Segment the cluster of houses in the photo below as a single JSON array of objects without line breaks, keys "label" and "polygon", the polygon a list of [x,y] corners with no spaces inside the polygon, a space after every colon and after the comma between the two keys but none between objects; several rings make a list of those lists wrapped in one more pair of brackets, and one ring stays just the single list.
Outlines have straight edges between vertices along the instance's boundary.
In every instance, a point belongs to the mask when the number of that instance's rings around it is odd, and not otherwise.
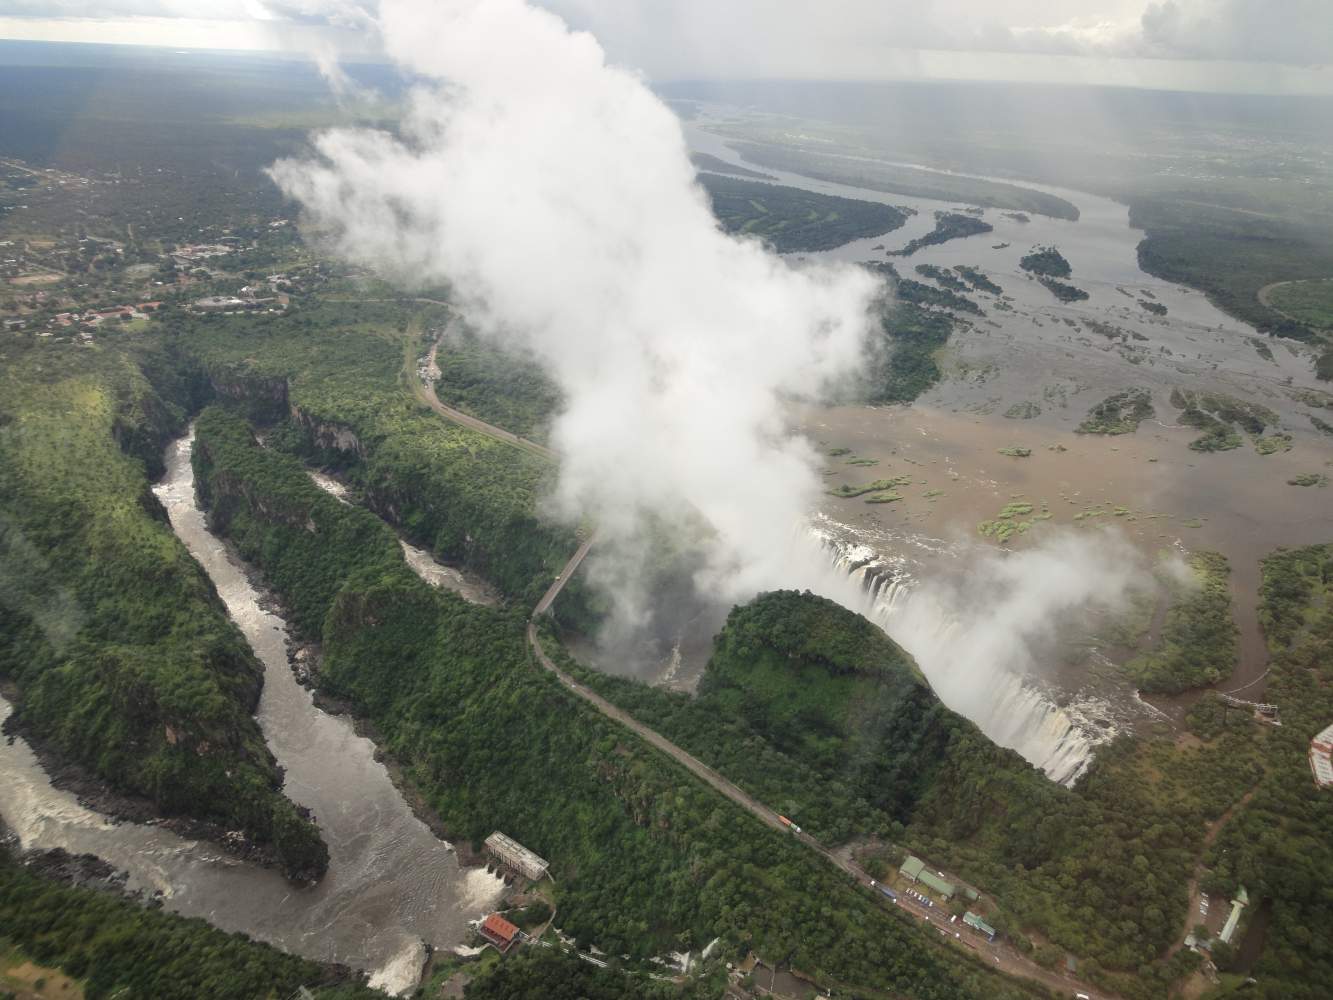
[{"label": "cluster of houses", "polygon": [[191,244],[176,247],[170,255],[178,265],[189,266],[204,260],[231,254],[237,250],[239,241],[233,237],[224,237],[222,242],[215,243]]},{"label": "cluster of houses", "polygon": [[161,300],[134,304],[125,304],[103,309],[91,309],[83,311],[63,312],[55,315],[50,322],[52,326],[67,327],[73,326],[96,327],[109,320],[127,321],[147,318],[149,314],[157,311],[162,305]]}]

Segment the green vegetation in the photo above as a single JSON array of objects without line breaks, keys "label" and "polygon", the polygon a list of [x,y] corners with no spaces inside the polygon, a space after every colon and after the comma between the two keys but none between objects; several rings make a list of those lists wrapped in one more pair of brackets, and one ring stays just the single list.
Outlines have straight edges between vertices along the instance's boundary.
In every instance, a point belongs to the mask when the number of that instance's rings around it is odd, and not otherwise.
[{"label": "green vegetation", "polygon": [[869,404],[910,403],[938,382],[942,375],[936,359],[937,352],[946,345],[953,330],[953,320],[948,316],[906,303],[898,303],[886,307],[881,319],[882,340],[875,347],[868,365],[862,397]]},{"label": "green vegetation", "polygon": [[1141,690],[1153,693],[1174,693],[1214,683],[1230,676],[1238,660],[1237,628],[1232,617],[1228,583],[1230,568],[1225,556],[1216,552],[1203,551],[1190,554],[1188,561],[1192,580],[1163,579],[1171,601],[1155,649],[1129,661],[1125,667]]},{"label": "green vegetation", "polygon": [[784,592],[765,595],[731,613],[695,699],[565,665],[581,679],[831,845],[872,836],[887,838],[978,885],[1003,908],[989,919],[1022,946],[1026,926],[1085,959],[1079,965],[1095,984],[1134,999],[1165,997],[1168,985],[1198,961],[1187,952],[1166,963],[1159,958],[1184,920],[1187,886],[1208,824],[1254,782],[1256,765],[1229,732],[1195,749],[1177,750],[1170,741],[1121,741],[1101,749],[1090,771],[1072,791],[1052,784],[1013,753],[991,744],[968,722],[941,706],[905,654],[862,618],[813,595]]},{"label": "green vegetation", "polygon": [[829,250],[855,239],[881,235],[900,227],[908,216],[902,211],[889,205],[819,194],[794,188],[754,182],[705,173],[698,179],[711,198],[713,211],[726,232],[759,237],[779,253]]},{"label": "green vegetation", "polygon": [[1262,455],[1267,455],[1281,452],[1290,451],[1293,445],[1293,438],[1288,434],[1279,432],[1274,434],[1254,439],[1255,450]]},{"label": "green vegetation", "polygon": [[632,1000],[705,1000],[719,995],[724,986],[717,976],[706,982],[693,982],[683,988],[668,982],[657,982],[642,976],[631,976],[620,970],[598,968],[559,948],[528,947],[496,964],[485,974],[468,985],[464,994],[465,1000]]},{"label": "green vegetation", "polygon": [[950,270],[936,265],[920,264],[915,267],[916,272],[926,277],[931,278],[946,289],[966,293],[969,289],[969,285],[957,276]]},{"label": "green vegetation", "polygon": [[1074,286],[1043,275],[1038,280],[1045,287],[1060,301],[1065,303],[1089,299],[1089,293]]},{"label": "green vegetation", "polygon": [[998,449],[998,453],[1008,457],[1023,458],[1030,457],[1032,453],[1030,448],[1015,446],[1010,446],[1004,448]]},{"label": "green vegetation", "polygon": [[1004,506],[994,519],[981,522],[978,526],[978,533],[984,537],[990,538],[1002,544],[1006,544],[1016,535],[1026,534],[1037,521],[1049,519],[1050,515],[1044,504],[1040,513],[1033,516],[1034,508],[1033,504],[1023,501],[1011,501]]},{"label": "green vegetation", "polygon": [[[337,469],[370,505],[443,561],[462,565],[491,581],[504,595],[533,605],[575,545],[573,532],[542,522],[536,507],[551,471],[543,460],[473,431],[440,419],[405,393],[401,379],[420,345],[413,333],[424,312],[433,325],[442,321],[434,308],[386,303],[331,302],[283,317],[226,316],[179,319],[175,325],[222,398],[235,400],[266,420],[290,416],[273,443],[295,450],[318,464]],[[560,612],[585,617],[587,593],[577,581],[562,597]]]},{"label": "green vegetation", "polygon": [[1303,473],[1287,480],[1287,484],[1304,487],[1323,487],[1328,485],[1329,479],[1327,475],[1320,473]]},{"label": "green vegetation", "polygon": [[[1258,981],[1246,989],[1261,1000],[1315,1000],[1326,994],[1326,984],[1333,981],[1333,941],[1312,929],[1327,926],[1333,918],[1333,904],[1326,889],[1333,864],[1333,844],[1326,832],[1333,827],[1333,796],[1315,788],[1307,758],[1310,737],[1333,720],[1333,544],[1278,551],[1263,561],[1260,616],[1270,656],[1270,670],[1264,700],[1279,706],[1282,727],[1266,727],[1252,740],[1267,772],[1250,802],[1223,829],[1205,857],[1211,870],[1203,885],[1217,898],[1245,886],[1253,905],[1267,920],[1262,953],[1249,973]],[[1245,953],[1247,942],[1241,941],[1238,953]]]},{"label": "green vegetation", "polygon": [[1124,390],[1107,398],[1090,409],[1087,418],[1078,425],[1075,433],[1114,435],[1134,433],[1141,422],[1156,415],[1149,390],[1140,388]]},{"label": "green vegetation", "polygon": [[1333,381],[1333,347],[1327,347],[1317,357],[1314,370],[1317,378],[1323,381]]},{"label": "green vegetation", "polygon": [[1020,265],[1022,269],[1031,273],[1050,278],[1068,278],[1072,273],[1072,269],[1068,261],[1057,248],[1049,246],[1035,248],[1020,259]]},{"label": "green vegetation", "polygon": [[214,837],[237,828],[275,854],[292,878],[317,878],[327,865],[327,851],[314,826],[280,791],[281,777],[253,717],[263,672],[206,579],[169,527],[148,482],[162,471],[161,449],[184,428],[184,415],[203,391],[196,374],[164,345],[113,344],[106,346],[24,345],[10,341],[0,373],[0,612],[0,674],[18,689],[15,721],[21,732],[62,760],[75,762],[119,792],[147,798],[158,812],[210,822]]},{"label": "green vegetation", "polygon": [[[1141,308],[1153,315],[1160,317],[1168,315],[1168,307],[1162,303],[1149,301],[1144,299],[1138,299],[1138,303]],[[1269,359],[1271,361],[1271,352]]]},{"label": "green vegetation", "polygon": [[878,479],[871,482],[855,486],[847,484],[841,484],[835,488],[827,491],[831,495],[843,498],[852,498],[879,491],[891,490],[896,487],[910,484],[911,480],[910,476],[900,476],[889,479]]},{"label": "green vegetation", "polygon": [[935,215],[936,222],[931,232],[910,241],[900,250],[890,252],[890,256],[908,256],[927,246],[938,245],[954,239],[959,239],[993,231],[993,226],[970,215],[953,212],[937,211]]},{"label": "green vegetation", "polygon": [[1192,450],[1204,452],[1227,450],[1239,447],[1243,442],[1236,430],[1237,426],[1251,435],[1257,449],[1262,455],[1281,450],[1289,450],[1291,443],[1290,435],[1276,434],[1268,438],[1262,437],[1266,428],[1277,423],[1278,417],[1273,411],[1259,404],[1247,402],[1224,394],[1178,389],[1172,391],[1170,399],[1173,406],[1182,411],[1178,417],[1179,423],[1204,431],[1203,435],[1191,442],[1189,446]]},{"label": "green vegetation", "polygon": [[1319,330],[1333,330],[1333,278],[1278,283],[1267,291],[1268,304],[1293,320]]},{"label": "green vegetation", "polygon": [[903,279],[898,282],[895,288],[895,293],[900,300],[906,303],[918,306],[930,306],[984,316],[983,312],[974,301],[951,290],[937,288],[911,279]]},{"label": "green vegetation", "polygon": [[992,280],[983,272],[977,268],[965,265],[955,265],[953,269],[960,274],[974,290],[986,292],[998,296],[1003,293],[1002,287]]},{"label": "green vegetation", "polygon": [[[848,892],[842,879],[820,859],[688,778],[665,758],[586,706],[530,661],[524,637],[526,611],[473,606],[414,577],[389,533],[365,509],[345,507],[312,484],[293,458],[255,444],[241,418],[213,408],[197,423],[204,495],[218,503],[217,526],[236,540],[303,622],[316,621],[325,656],[318,682],[322,689],[352,704],[371,724],[454,836],[476,841],[499,827],[552,860],[559,926],[581,943],[640,960],[682,943],[720,936],[737,946],[746,941],[763,955],[781,955],[822,977],[902,989],[930,998],[989,994],[998,984],[927,949],[910,947],[921,939],[867,895]],[[334,552],[312,569],[304,566],[321,543]],[[809,901],[837,897],[838,907],[810,909]]]},{"label": "green vegetation", "polygon": [[104,892],[65,886],[31,872],[0,847],[0,945],[6,940],[18,945],[24,955],[41,965],[57,967],[81,983],[83,995],[91,1000],[115,997],[145,997],[186,1000],[200,997],[252,1000],[257,997],[287,997],[304,984],[321,1000],[369,1000],[383,995],[359,984],[348,971],[293,957],[241,935],[224,933],[197,919],[186,919]]},{"label": "green vegetation", "polygon": [[[1130,223],[1147,231],[1137,250],[1140,267],[1152,275],[1203,290],[1218,307],[1256,326],[1260,331],[1307,341],[1315,336],[1304,321],[1292,318],[1261,300],[1261,293],[1273,283],[1305,279],[1323,279],[1333,272],[1333,246],[1327,222],[1313,217],[1305,204],[1274,205],[1248,191],[1208,199],[1212,204],[1167,194],[1130,200]],[[1298,198],[1308,203],[1312,193],[1302,189]],[[1272,294],[1291,286],[1280,285],[1267,296],[1273,304]]]},{"label": "green vegetation", "polygon": [[441,373],[435,387],[440,401],[529,440],[545,442],[549,422],[562,405],[560,389],[534,360],[508,353],[471,333],[465,333],[442,343],[437,355],[437,364]]},{"label": "green vegetation", "polygon": [[799,173],[811,178],[908,196],[1016,210],[1076,221],[1079,216],[1078,208],[1067,200],[1029,188],[858,158],[854,160],[774,143],[734,142],[732,146],[748,161],[762,167]]},{"label": "green vegetation", "polygon": [[1012,405],[1004,412],[1003,416],[1008,419],[1033,419],[1041,414],[1042,410],[1040,405],[1030,401],[1023,401]]}]

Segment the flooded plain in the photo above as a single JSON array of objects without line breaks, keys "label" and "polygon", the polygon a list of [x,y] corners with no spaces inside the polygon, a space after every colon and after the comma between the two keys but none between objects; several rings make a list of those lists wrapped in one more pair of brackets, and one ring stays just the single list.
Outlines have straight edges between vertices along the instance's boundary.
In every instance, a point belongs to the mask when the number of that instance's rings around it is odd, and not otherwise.
[{"label": "flooded plain", "polygon": [[[747,112],[703,106],[700,118],[684,126],[691,148],[804,190],[901,206],[915,211],[899,230],[820,253],[791,255],[795,261],[891,262],[903,277],[933,284],[915,265],[974,266],[1002,288],[1000,294],[969,292],[985,315],[963,314],[948,345],[935,356],[945,377],[909,407],[799,406],[792,422],[825,452],[847,448],[847,454],[827,457],[827,488],[904,477],[887,504],[826,495],[817,505],[814,522],[854,573],[876,566],[874,586],[901,604],[907,594],[936,580],[965,578],[979,566],[1049,544],[1056,538],[1104,533],[1133,546],[1147,566],[1164,551],[1217,550],[1231,561],[1233,606],[1241,635],[1241,664],[1218,688],[1260,701],[1267,658],[1256,611],[1261,559],[1277,548],[1333,539],[1333,490],[1288,484],[1300,475],[1333,475],[1333,437],[1319,431],[1311,418],[1333,423],[1333,394],[1314,379],[1311,350],[1295,342],[1268,338],[1213,306],[1202,293],[1149,276],[1138,267],[1136,248],[1143,234],[1130,226],[1127,206],[1079,191],[1018,183],[1072,201],[1081,213],[1076,222],[990,208],[965,210],[992,225],[994,231],[923,248],[908,257],[892,254],[933,228],[936,211],[960,211],[960,205],[821,181],[745,161],[729,144],[728,134],[744,134]],[[1188,698],[1145,704],[1101,651],[1086,644],[1076,656],[1068,644],[1034,650],[1022,673],[1094,743],[1140,721],[1177,717]],[[1274,411],[1291,448],[1261,455],[1246,434],[1236,450],[1205,454],[1187,447],[1201,432],[1178,424],[1172,389],[1219,393]],[[1093,405],[1128,388],[1148,391],[1156,413],[1130,434],[1103,436],[1075,432]],[[1073,267],[1067,282],[1088,293],[1086,300],[1064,304],[1020,267],[1020,258],[1038,246],[1056,246]],[[1010,503],[1030,503],[1045,516],[1002,546],[977,530]],[[1023,750],[1029,760],[1064,753],[1051,741]],[[869,613],[895,633],[887,603],[876,613]],[[986,730],[1011,747],[1024,736],[998,737],[999,721]],[[1026,458],[1000,454],[1025,448]],[[1033,727],[1050,722],[1038,711]],[[827,158],[828,145],[810,147]]]},{"label": "flooded plain", "polygon": [[[271,750],[285,771],[285,794],[314,813],[331,854],[327,876],[314,887],[295,887],[275,871],[236,861],[207,843],[186,840],[152,825],[113,822],[81,806],[71,794],[55,789],[23,740],[0,744],[0,814],[27,848],[57,848],[96,855],[129,874],[129,888],[160,893],[167,908],[271,943],[296,954],[369,970],[373,984],[398,994],[416,986],[428,947],[453,948],[469,935],[468,922],[488,912],[503,891],[503,883],[482,869],[461,869],[450,845],[438,839],[409,808],[369,740],[356,734],[350,719],[325,713],[314,705],[311,693],[298,685],[288,664],[286,623],[266,607],[245,569],[208,529],[196,499],[190,458],[193,434],[168,448],[166,478],[153,490],[168,510],[173,528],[203,568],[266,670],[258,718]],[[8,715],[11,706],[0,701],[0,714]]]}]

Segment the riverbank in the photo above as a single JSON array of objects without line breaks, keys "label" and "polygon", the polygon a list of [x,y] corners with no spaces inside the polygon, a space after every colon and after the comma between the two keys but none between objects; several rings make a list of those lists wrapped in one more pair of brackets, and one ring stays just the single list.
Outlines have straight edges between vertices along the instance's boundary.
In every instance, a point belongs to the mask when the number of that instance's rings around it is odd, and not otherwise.
[{"label": "riverbank", "polygon": [[[30,728],[20,724],[17,715],[10,713],[0,727],[0,734],[9,739],[22,738],[31,750],[51,787],[70,793],[82,807],[111,821],[157,827],[185,840],[205,841],[239,861],[280,872],[283,867],[282,861],[273,845],[258,844],[242,831],[188,816],[165,814],[151,799],[118,791],[78,762],[68,759]],[[16,705],[20,694],[12,684],[0,683],[0,697]]]}]

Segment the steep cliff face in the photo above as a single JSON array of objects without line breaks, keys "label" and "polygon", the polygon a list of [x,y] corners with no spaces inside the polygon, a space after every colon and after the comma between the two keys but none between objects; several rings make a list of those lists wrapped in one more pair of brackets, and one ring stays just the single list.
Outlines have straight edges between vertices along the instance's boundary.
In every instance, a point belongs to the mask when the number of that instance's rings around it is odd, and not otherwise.
[{"label": "steep cliff face", "polygon": [[312,448],[322,452],[336,452],[363,460],[368,456],[364,444],[352,428],[344,424],[320,419],[312,416],[292,402],[288,411],[292,422],[300,428]]},{"label": "steep cliff face", "polygon": [[163,468],[162,449],[181,430],[196,400],[211,391],[200,379],[171,369],[169,357],[147,356],[139,343],[58,354],[59,348],[0,370],[0,395],[26,434],[0,434],[0,568],[10,580],[11,599],[0,601],[0,672],[17,704],[11,723],[42,751],[49,767],[77,771],[84,795],[108,789],[120,795],[118,812],[199,820],[204,836],[242,831],[249,842],[272,847],[289,872],[302,878],[320,874],[308,851],[289,851],[292,828],[318,843],[318,834],[281,794],[281,776],[252,715],[262,687],[262,669],[231,622],[212,585],[176,538],[148,481]]},{"label": "steep cliff face", "polygon": [[242,368],[212,368],[207,374],[209,385],[213,396],[238,406],[253,420],[266,423],[282,419],[288,408],[289,385],[286,376],[270,376],[254,374]]}]

